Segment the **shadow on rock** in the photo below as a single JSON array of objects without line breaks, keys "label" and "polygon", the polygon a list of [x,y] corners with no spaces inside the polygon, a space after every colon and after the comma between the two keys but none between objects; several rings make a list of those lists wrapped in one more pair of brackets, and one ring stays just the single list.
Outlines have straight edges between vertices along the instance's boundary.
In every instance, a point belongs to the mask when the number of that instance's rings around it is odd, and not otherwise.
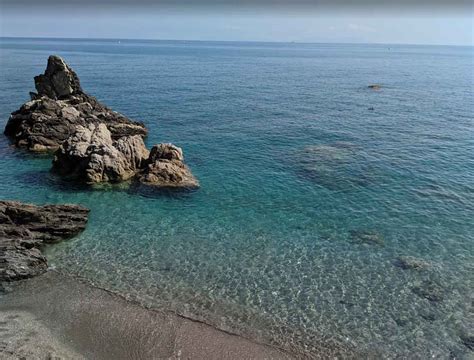
[{"label": "shadow on rock", "polygon": [[108,183],[94,184],[86,184],[76,179],[60,177],[49,170],[41,170],[39,171],[31,171],[22,173],[16,176],[18,182],[29,186],[42,187],[46,187],[58,191],[72,193],[98,191],[107,191],[111,190],[118,191],[127,191],[131,183],[127,182],[112,184]]},{"label": "shadow on rock", "polygon": [[32,171],[24,172],[16,176],[18,182],[29,186],[42,187],[47,187],[56,190],[64,192],[68,192],[89,191],[93,189],[89,186],[81,183],[77,181],[63,179],[48,170],[41,170],[37,171]]}]

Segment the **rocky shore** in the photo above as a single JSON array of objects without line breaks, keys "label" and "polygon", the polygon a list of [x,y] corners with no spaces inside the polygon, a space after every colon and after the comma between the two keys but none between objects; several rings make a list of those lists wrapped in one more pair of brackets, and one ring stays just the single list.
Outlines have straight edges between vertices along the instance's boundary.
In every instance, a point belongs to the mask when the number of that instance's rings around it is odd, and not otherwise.
[{"label": "rocky shore", "polygon": [[[47,258],[41,253],[44,247],[73,237],[85,230],[90,209],[76,205],[45,205],[41,206],[13,201],[0,201],[0,357],[7,359],[39,358],[96,359],[163,358],[224,359],[257,358],[290,359],[292,356],[276,348],[256,343],[174,314],[145,309],[116,295],[48,269]],[[32,99],[11,114],[4,132],[12,141],[14,146],[35,153],[54,153],[51,170],[59,176],[88,184],[126,182],[131,181],[151,187],[196,188],[200,185],[185,163],[182,149],[172,144],[156,144],[149,151],[143,142],[148,132],[142,123],[133,121],[109,108],[82,90],[78,76],[60,57],[50,55],[45,73],[34,78],[37,93],[30,93]]]},{"label": "rocky shore", "polygon": [[31,101],[24,104],[10,116],[4,132],[13,142],[15,146],[33,152],[54,152],[53,171],[61,176],[89,184],[106,183],[115,183],[131,180],[148,186],[182,188],[198,188],[199,183],[185,164],[182,150],[172,144],[157,144],[149,152],[143,140],[148,132],[143,123],[133,121],[101,104],[97,99],[83,92],[78,75],[59,56],[50,56],[45,73],[35,77],[36,93],[30,93]]},{"label": "rocky shore", "polygon": [[[36,93],[30,93],[31,100],[12,113],[5,128],[5,135],[11,138],[15,146],[33,152],[54,152],[52,171],[65,178],[89,184],[106,183],[116,183],[130,180],[152,187],[197,188],[199,183],[185,164],[182,149],[172,144],[157,144],[149,152],[142,139],[147,135],[147,130],[143,124],[129,119],[123,115],[113,111],[83,91],[77,74],[59,56],[50,56],[44,73],[35,77]],[[0,283],[23,279],[46,272],[47,262],[40,249],[46,244],[54,243],[73,236],[85,229],[89,210],[75,205],[54,205],[38,206],[9,201],[0,201]]]},{"label": "rocky shore", "polygon": [[11,201],[0,201],[0,283],[13,281],[31,277],[44,273],[47,269],[47,261],[41,252],[41,248],[45,245],[59,242],[77,235],[85,229],[88,218],[89,209],[75,205],[52,205],[38,206]]}]

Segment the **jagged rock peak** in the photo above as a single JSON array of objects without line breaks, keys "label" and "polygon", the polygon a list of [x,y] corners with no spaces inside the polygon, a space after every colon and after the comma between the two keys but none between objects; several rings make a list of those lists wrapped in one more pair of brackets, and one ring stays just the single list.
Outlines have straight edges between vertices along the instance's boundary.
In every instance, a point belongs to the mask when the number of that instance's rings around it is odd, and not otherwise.
[{"label": "jagged rock peak", "polygon": [[75,72],[59,56],[50,56],[45,73],[34,78],[38,94],[30,92],[32,100],[25,103],[17,110],[12,113],[6,125],[4,133],[13,140],[15,145],[33,152],[49,152],[57,150],[64,140],[73,134],[77,126],[88,127],[89,124],[95,124],[104,123],[112,134],[112,138],[116,140],[124,136],[138,135],[144,138],[148,133],[143,123],[133,121],[121,114],[112,110],[93,97],[83,92],[78,78]]},{"label": "jagged rock peak", "polygon": [[83,93],[78,76],[66,63],[61,57],[52,54],[48,59],[47,67],[44,74],[39,75],[34,78],[35,82],[35,86],[39,96],[46,96],[52,99],[60,99],[71,95]]}]

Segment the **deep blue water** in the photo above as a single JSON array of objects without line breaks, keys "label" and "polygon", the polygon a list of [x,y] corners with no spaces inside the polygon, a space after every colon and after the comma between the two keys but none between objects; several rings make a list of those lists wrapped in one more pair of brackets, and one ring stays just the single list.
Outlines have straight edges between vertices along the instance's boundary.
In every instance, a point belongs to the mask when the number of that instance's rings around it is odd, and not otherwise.
[{"label": "deep blue water", "polygon": [[[461,338],[473,330],[474,234],[474,190],[473,47],[464,47],[136,41],[0,39],[0,125],[5,125],[9,115],[28,99],[28,92],[34,89],[33,76],[43,72],[49,54],[60,54],[77,71],[84,89],[114,109],[134,119],[144,121],[150,133],[146,143],[172,142],[183,148],[186,160],[203,187],[193,193],[153,194],[127,189],[94,190],[70,186],[49,173],[51,158],[33,156],[11,148],[6,138],[0,137],[0,198],[40,203],[81,203],[92,209],[88,228],[79,238],[48,248],[49,262],[58,269],[71,272],[107,289],[118,291],[149,306],[169,309],[223,328],[310,355],[336,347],[383,357],[427,358],[460,358],[473,355]],[[399,255],[411,255],[432,263],[425,271],[402,270],[394,264]],[[368,231],[378,233],[384,244],[355,243],[350,231]],[[441,301],[429,301],[413,289],[434,287],[442,296]],[[366,88],[372,82],[383,85],[379,92]]]}]

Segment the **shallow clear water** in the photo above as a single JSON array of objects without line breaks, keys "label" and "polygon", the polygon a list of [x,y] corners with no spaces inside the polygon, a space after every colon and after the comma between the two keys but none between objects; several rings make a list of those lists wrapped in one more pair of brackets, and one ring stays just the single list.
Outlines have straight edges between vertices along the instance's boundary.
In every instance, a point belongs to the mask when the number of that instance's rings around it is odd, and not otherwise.
[{"label": "shallow clear water", "polygon": [[[186,160],[203,187],[191,193],[151,193],[132,188],[101,190],[74,187],[49,174],[50,158],[33,156],[11,148],[6,138],[0,138],[0,198],[45,203],[77,202],[92,208],[88,229],[79,237],[47,249],[50,262],[55,268],[82,276],[103,287],[118,291],[147,305],[167,308],[223,328],[311,355],[323,352],[348,351],[387,357],[443,358],[468,356],[470,351],[461,338],[473,330],[474,216],[473,48],[408,46],[183,42],[52,40],[0,40],[0,124],[29,97],[27,92],[34,89],[33,76],[43,72],[48,54],[61,54],[79,74],[84,89],[112,108],[145,123],[151,133],[146,143],[171,142],[183,147]],[[431,268],[421,271],[394,266],[399,255],[411,255],[431,262]],[[384,243],[361,243],[353,231],[375,232]],[[427,289],[431,286],[442,295],[441,301],[429,301],[416,288]],[[366,88],[370,83],[383,84],[380,92]]]}]

